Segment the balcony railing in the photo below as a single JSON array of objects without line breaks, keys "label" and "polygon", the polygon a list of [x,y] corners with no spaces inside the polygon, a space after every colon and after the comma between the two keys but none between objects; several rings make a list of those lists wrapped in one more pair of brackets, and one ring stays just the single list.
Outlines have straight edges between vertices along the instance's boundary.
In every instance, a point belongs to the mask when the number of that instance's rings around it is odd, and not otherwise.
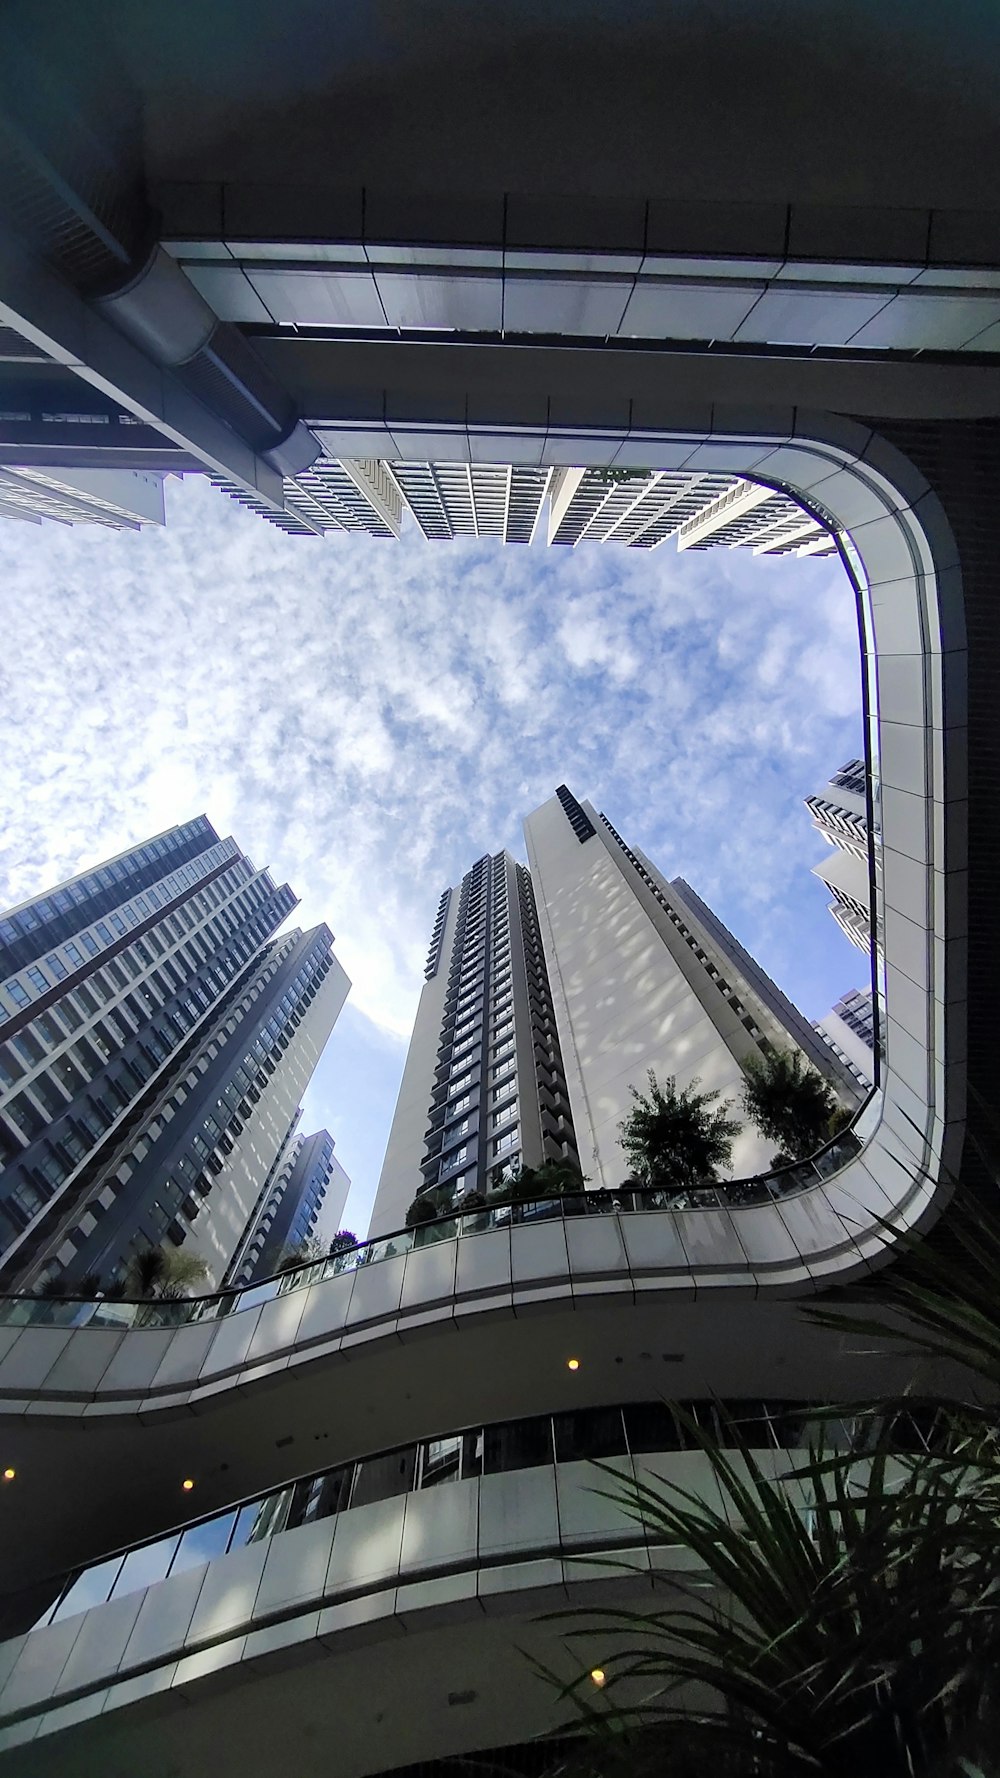
[{"label": "balcony railing", "polygon": [[715,1182],[687,1190],[646,1188],[629,1182],[616,1191],[587,1191],[540,1200],[524,1200],[461,1210],[459,1204],[413,1229],[406,1228],[319,1260],[306,1262],[265,1281],[236,1290],[221,1290],[201,1297],[167,1301],[131,1301],[102,1298],[12,1296],[0,1297],[0,1325],[121,1328],[175,1326],[183,1323],[217,1319],[256,1306],[304,1286],[441,1242],[475,1236],[512,1225],[613,1213],[630,1214],[654,1211],[726,1210],[773,1203],[809,1190],[839,1172],[863,1147],[855,1127],[862,1112],[858,1112],[853,1123],[806,1160],[745,1179]]}]

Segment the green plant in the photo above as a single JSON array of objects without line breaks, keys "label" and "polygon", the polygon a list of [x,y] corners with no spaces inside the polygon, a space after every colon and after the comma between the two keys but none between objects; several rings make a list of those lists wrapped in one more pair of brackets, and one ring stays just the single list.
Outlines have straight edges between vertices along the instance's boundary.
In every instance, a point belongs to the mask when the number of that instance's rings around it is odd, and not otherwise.
[{"label": "green plant", "polygon": [[[588,1733],[586,1751],[562,1770],[606,1778],[620,1767],[639,1778],[676,1770],[675,1735],[686,1751],[744,1778],[852,1778],[996,1778],[1000,1719],[1000,1221],[947,1173],[953,1191],[946,1246],[882,1226],[895,1258],[847,1307],[807,1307],[807,1318],[842,1338],[876,1340],[912,1357],[908,1386],[903,1394],[849,1406],[856,1430],[853,1446],[835,1452],[818,1445],[775,1477],[744,1447],[735,1458],[686,1420],[712,1474],[715,1496],[668,1483],[631,1483],[607,1469],[607,1494],[654,1539],[683,1551],[675,1592],[682,1600],[662,1611],[585,1613],[590,1651],[596,1623],[621,1645],[602,1662],[610,1681],[598,1704],[586,1698],[581,1678],[559,1690],[576,1701]],[[983,1171],[998,1175],[975,1136],[968,1138]],[[640,1686],[644,1705],[629,1705],[627,1686]],[[712,1710],[690,1708],[691,1685]],[[815,1422],[846,1413],[832,1404]]]},{"label": "green plant", "polygon": [[205,1279],[208,1271],[206,1263],[195,1254],[186,1254],[178,1249],[148,1246],[131,1255],[125,1270],[123,1295],[127,1298],[149,1301],[177,1301],[187,1296],[191,1287]]},{"label": "green plant", "polygon": [[[736,1772],[787,1778],[915,1777],[959,1771],[958,1754],[979,1757],[997,1745],[1000,1617],[997,1610],[995,1501],[987,1508],[980,1481],[969,1479],[969,1451],[959,1453],[965,1479],[961,1513],[956,1513],[956,1468],[933,1456],[893,1457],[889,1426],[863,1460],[832,1462],[817,1449],[788,1477],[771,1477],[747,1448],[736,1459],[701,1441],[722,1501],[678,1486],[627,1481],[605,1469],[610,1488],[595,1490],[624,1510],[654,1541],[682,1549],[687,1558],[673,1590],[681,1599],[658,1611],[601,1610],[598,1622],[619,1646],[599,1662],[608,1677],[601,1705],[586,1712],[598,1736],[639,1734],[632,1771],[664,1771],[675,1727],[708,1759],[730,1758]],[[596,1616],[560,1613],[570,1643],[581,1637],[592,1650]],[[563,1698],[582,1698],[583,1676],[559,1688]],[[992,1548],[985,1560],[982,1532],[992,1522]],[[638,1706],[617,1703],[630,1692],[646,1700]]]},{"label": "green plant", "polygon": [[501,1189],[504,1201],[516,1202],[539,1201],[582,1192],[585,1188],[585,1180],[578,1168],[568,1161],[549,1159],[534,1167],[522,1166],[504,1179]]},{"label": "green plant", "polygon": [[324,1259],[327,1255],[327,1248],[321,1239],[313,1234],[285,1247],[275,1269],[276,1275],[292,1270],[298,1267]]},{"label": "green plant", "polygon": [[788,1160],[799,1160],[815,1152],[835,1132],[834,1123],[840,1113],[840,1123],[850,1116],[839,1104],[828,1082],[814,1069],[805,1064],[798,1051],[771,1051],[757,1054],[747,1060],[742,1098],[744,1112],[764,1136],[781,1145],[781,1154],[773,1158],[771,1166],[781,1166]]},{"label": "green plant", "polygon": [[358,1245],[358,1237],[351,1230],[341,1229],[334,1235],[329,1244],[328,1252],[330,1256],[355,1249]]},{"label": "green plant", "polygon": [[433,1203],[428,1195],[421,1195],[414,1199],[407,1210],[405,1221],[406,1229],[412,1229],[433,1221],[440,1213],[438,1207]]},{"label": "green plant", "polygon": [[648,1091],[644,1095],[633,1085],[630,1090],[636,1106],[620,1125],[622,1145],[632,1170],[645,1186],[665,1190],[686,1190],[718,1179],[719,1170],[731,1163],[733,1141],[740,1131],[740,1124],[728,1116],[730,1102],[717,1105],[719,1091],[699,1092],[697,1079],[688,1088],[678,1091],[674,1077],[668,1077],[661,1087],[651,1069],[648,1075]]}]

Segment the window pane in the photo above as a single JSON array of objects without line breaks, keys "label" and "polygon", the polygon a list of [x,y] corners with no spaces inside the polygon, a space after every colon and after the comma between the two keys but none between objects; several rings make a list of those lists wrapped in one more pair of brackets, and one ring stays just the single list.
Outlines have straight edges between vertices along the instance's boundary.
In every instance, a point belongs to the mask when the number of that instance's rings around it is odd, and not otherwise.
[{"label": "window pane", "polygon": [[317,1521],[345,1509],[348,1501],[354,1466],[351,1465],[296,1484],[287,1524],[288,1528]]},{"label": "window pane", "polygon": [[552,1463],[551,1424],[548,1415],[486,1427],[484,1436],[483,1474],[500,1473]]},{"label": "window pane", "polygon": [[657,1401],[625,1406],[624,1415],[629,1445],[633,1454],[675,1450],[684,1448],[680,1430],[671,1411],[665,1404]]},{"label": "window pane", "polygon": [[127,1555],[113,1590],[113,1598],[144,1588],[165,1578],[178,1543],[176,1534],[149,1545],[130,1551]]},{"label": "window pane", "polygon": [[14,1047],[25,1060],[32,1065],[42,1060],[45,1054],[43,1047],[29,1030],[16,1034],[11,1041]]},{"label": "window pane", "polygon": [[73,1583],[53,1614],[51,1621],[56,1622],[104,1602],[108,1599],[122,1563],[122,1557],[118,1555],[83,1572]]},{"label": "window pane", "polygon": [[554,1416],[556,1461],[607,1458],[626,1454],[625,1435],[621,1409],[617,1407],[582,1409]]},{"label": "window pane", "polygon": [[459,1474],[462,1446],[462,1436],[453,1436],[427,1441],[422,1448],[421,1487],[426,1488],[441,1482],[457,1479]]},{"label": "window pane", "polygon": [[229,1547],[231,1551],[240,1548],[251,1541],[255,1541],[253,1534],[261,1513],[263,1502],[254,1500],[239,1509]]},{"label": "window pane", "polygon": [[363,1461],[357,1465],[351,1505],[355,1507],[407,1493],[412,1489],[416,1462],[416,1446]]},{"label": "window pane", "polygon": [[191,1527],[183,1533],[178,1550],[171,1569],[171,1574],[178,1574],[225,1553],[230,1534],[236,1524],[236,1512],[229,1512],[202,1524]]}]

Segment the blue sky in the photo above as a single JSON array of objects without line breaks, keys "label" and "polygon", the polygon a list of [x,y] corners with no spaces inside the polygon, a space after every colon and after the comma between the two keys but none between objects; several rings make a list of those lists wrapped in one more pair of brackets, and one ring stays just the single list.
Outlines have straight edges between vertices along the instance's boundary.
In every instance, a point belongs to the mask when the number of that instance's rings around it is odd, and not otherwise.
[{"label": "blue sky", "polygon": [[328,921],[354,988],[306,1099],[306,1128],[327,1124],[354,1184],[347,1220],[360,1233],[367,1224],[439,895],[482,853],[505,847],[524,858],[520,819],[564,781],[671,875],[684,875],[811,1018],[821,1016],[845,989],[863,984],[865,962],[838,933],[811,867],[824,853],[801,800],[861,746],[858,652],[852,595],[836,559],[766,558],[720,550],[679,557],[670,543],[651,553],[590,545],[574,551],[516,548],[472,540],[428,545],[414,528],[397,544],[360,537],[288,538],[195,478],[167,484],[167,528],[135,534],[0,520],[0,568],[5,630],[0,672],[0,903],[14,902],[201,810],[302,897],[296,922]]}]

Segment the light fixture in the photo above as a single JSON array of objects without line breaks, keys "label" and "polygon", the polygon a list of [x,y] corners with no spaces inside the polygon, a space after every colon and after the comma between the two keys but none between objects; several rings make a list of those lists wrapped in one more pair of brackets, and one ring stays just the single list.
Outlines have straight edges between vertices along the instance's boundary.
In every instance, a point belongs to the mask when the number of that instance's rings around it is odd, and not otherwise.
[{"label": "light fixture", "polygon": [[192,1478],[187,1478],[182,1481],[182,1490],[190,1492],[194,1487],[194,1482]]},{"label": "light fixture", "polygon": [[591,1670],[589,1677],[594,1685],[599,1689],[603,1688],[606,1682],[606,1675],[604,1670],[599,1667]]},{"label": "light fixture", "polygon": [[570,1371],[575,1372],[579,1370],[580,1366],[580,1360],[577,1358],[571,1358],[567,1360],[567,1367]]},{"label": "light fixture", "polygon": [[13,1467],[6,1467],[3,1472],[3,1477],[4,1481],[9,1482],[15,1479],[16,1472]]}]

